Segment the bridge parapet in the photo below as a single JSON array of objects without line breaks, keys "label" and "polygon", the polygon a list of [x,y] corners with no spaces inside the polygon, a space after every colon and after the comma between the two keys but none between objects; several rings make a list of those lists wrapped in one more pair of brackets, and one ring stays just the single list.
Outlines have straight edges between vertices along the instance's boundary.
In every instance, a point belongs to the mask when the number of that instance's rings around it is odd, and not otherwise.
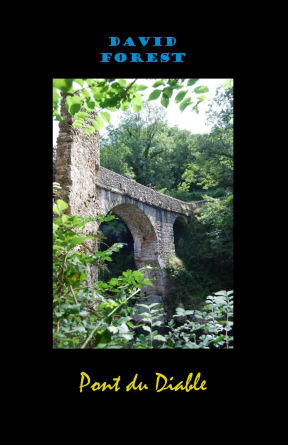
[{"label": "bridge parapet", "polygon": [[192,203],[188,203],[168,196],[153,190],[145,186],[111,171],[101,166],[97,174],[96,185],[100,188],[119,194],[127,196],[137,201],[145,203],[154,207],[163,209],[188,216],[192,215],[195,208],[196,208],[196,204]]}]

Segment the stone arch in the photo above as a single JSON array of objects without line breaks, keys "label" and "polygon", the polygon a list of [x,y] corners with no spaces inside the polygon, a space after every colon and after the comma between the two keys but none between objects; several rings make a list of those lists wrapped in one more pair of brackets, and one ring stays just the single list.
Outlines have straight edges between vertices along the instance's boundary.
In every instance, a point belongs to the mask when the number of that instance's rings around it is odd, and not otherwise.
[{"label": "stone arch", "polygon": [[[186,216],[182,215],[177,215],[174,220],[173,225],[173,238],[175,249],[175,254],[177,257],[176,252],[176,248],[178,245],[178,249],[180,246],[183,247],[185,242],[183,237],[182,237],[181,233],[184,227],[186,227],[188,223],[188,219]],[[177,239],[177,246],[176,245],[176,237]]]},{"label": "stone arch", "polygon": [[178,215],[177,217],[176,215],[174,222],[173,221],[173,226],[176,225],[178,227],[183,227],[187,226],[188,222],[187,221],[187,217],[183,215]]},{"label": "stone arch", "polygon": [[[100,207],[102,211],[101,213],[105,215],[111,211],[120,217],[128,227],[132,235],[134,242],[134,260],[138,270],[147,265],[159,268],[156,270],[144,270],[144,276],[151,280],[153,287],[146,285],[142,286],[142,291],[150,293],[153,292],[163,292],[163,276],[159,262],[159,250],[158,237],[153,223],[144,211],[138,206],[136,202],[126,202],[129,200],[122,196],[119,204],[119,195],[116,200],[114,194],[106,191],[105,195],[103,194],[102,198],[107,198],[100,200],[101,204]],[[109,196],[106,195],[108,192]]]},{"label": "stone arch", "polygon": [[121,204],[118,204],[108,210],[112,211],[122,219],[128,227],[133,237],[134,243],[134,259],[138,269],[148,264],[154,267],[159,267],[158,256],[158,244],[157,235],[153,226],[147,215],[137,206],[129,203],[125,203]]}]

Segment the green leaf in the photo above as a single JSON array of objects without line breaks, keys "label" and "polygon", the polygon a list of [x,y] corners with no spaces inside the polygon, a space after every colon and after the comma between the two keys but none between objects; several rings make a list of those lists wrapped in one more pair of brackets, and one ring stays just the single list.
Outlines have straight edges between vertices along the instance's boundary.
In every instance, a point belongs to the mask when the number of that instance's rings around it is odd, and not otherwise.
[{"label": "green leaf", "polygon": [[217,338],[216,339],[215,341],[214,339],[214,344],[218,343],[220,341],[225,338],[225,335],[222,335]]},{"label": "green leaf", "polygon": [[96,120],[100,126],[100,128],[103,128],[104,127],[104,123],[100,116],[98,116],[97,115]]},{"label": "green leaf", "polygon": [[156,89],[156,90],[152,92],[149,96],[148,101],[152,100],[156,100],[161,94],[161,90]]},{"label": "green leaf", "polygon": [[81,107],[83,100],[83,98],[82,97],[74,96],[67,96],[65,105],[70,114],[73,115],[79,111]]},{"label": "green leaf", "polygon": [[79,276],[79,281],[83,281],[87,279],[87,275],[85,273],[81,273],[80,278]]},{"label": "green leaf", "polygon": [[[153,326],[160,326],[164,323],[161,321],[155,321],[157,322],[153,322]],[[154,317],[153,318],[154,320]]]},{"label": "green leaf", "polygon": [[84,112],[79,112],[75,114],[75,119],[77,118],[81,118],[90,117],[90,115],[88,113]]},{"label": "green leaf", "polygon": [[140,334],[137,338],[138,342],[139,340],[141,344],[146,345],[147,345],[147,341],[146,337],[142,334]]},{"label": "green leaf", "polygon": [[88,92],[85,88],[84,90],[83,88],[82,93],[83,98],[90,98],[90,95],[89,90]]},{"label": "green leaf", "polygon": [[59,225],[58,225],[54,223],[53,224],[53,229],[55,229],[55,230],[59,228]]},{"label": "green leaf", "polygon": [[82,244],[83,242],[83,237],[75,237],[70,240],[69,241],[69,247],[71,248],[79,244]]},{"label": "green leaf", "polygon": [[95,344],[99,347],[105,347],[105,345],[111,341],[111,332],[110,332],[107,330],[103,331],[103,330],[98,332],[96,337]]},{"label": "green leaf", "polygon": [[189,79],[187,83],[188,86],[190,86],[196,83],[199,79]]},{"label": "green leaf", "polygon": [[53,79],[53,86],[61,90],[61,92],[66,93],[74,93],[74,90],[72,86],[72,83],[74,79]]},{"label": "green leaf", "polygon": [[83,127],[83,123],[79,121],[77,121],[73,123],[72,126],[76,128],[82,128]]},{"label": "green leaf", "polygon": [[123,272],[123,276],[128,277],[132,274],[132,272],[129,268],[129,270]]},{"label": "green leaf", "polygon": [[165,93],[170,99],[172,96],[173,92],[173,88],[169,87],[167,87],[163,89],[163,93]]},{"label": "green leaf", "polygon": [[184,99],[181,103],[179,107],[180,111],[183,112],[186,107],[192,103],[191,100],[190,96],[189,98]]},{"label": "green leaf", "polygon": [[91,122],[93,126],[94,126],[96,130],[100,130],[100,126],[98,122],[94,120],[91,121]]},{"label": "green leaf", "polygon": [[67,209],[68,208],[68,204],[63,201],[64,200],[58,199],[57,201],[57,205],[60,211],[63,210]]},{"label": "green leaf", "polygon": [[197,100],[199,101],[203,101],[206,97],[207,96],[197,96]]},{"label": "green leaf", "polygon": [[148,88],[147,86],[143,85],[136,85],[136,90],[144,90]]},{"label": "green leaf", "polygon": [[109,122],[111,118],[110,114],[107,112],[100,112],[100,114],[102,118],[105,122]]},{"label": "green leaf", "polygon": [[82,79],[74,79],[74,82],[78,83],[82,88],[84,84],[84,80]]},{"label": "green leaf", "polygon": [[174,89],[180,89],[184,86],[182,85],[179,83],[177,83],[177,81],[173,79],[169,79],[168,84]]},{"label": "green leaf", "polygon": [[86,103],[85,101],[82,107],[88,111],[95,111],[95,107],[98,106],[99,106],[99,102],[96,102],[92,100],[88,99],[86,99]]},{"label": "green leaf", "polygon": [[230,195],[226,200],[226,202],[228,202],[233,199],[233,195]]},{"label": "green leaf", "polygon": [[179,92],[175,98],[175,102],[177,103],[181,102],[188,91],[189,90],[184,90],[180,92]]},{"label": "green leaf", "polygon": [[85,333],[87,332],[86,329],[82,326],[78,326],[72,330]]},{"label": "green leaf", "polygon": [[167,341],[165,337],[161,335],[157,334],[159,335],[155,335],[153,338],[153,340],[157,340],[166,342]]},{"label": "green leaf", "polygon": [[142,282],[142,285],[152,285],[151,281],[149,279],[145,278]]},{"label": "green leaf", "polygon": [[89,316],[89,312],[88,312],[84,310],[80,312],[79,311],[79,315],[84,317]]},{"label": "green leaf", "polygon": [[[119,326],[117,327],[121,326],[129,321],[132,318],[129,316],[125,317],[122,317],[118,319],[115,319],[113,323],[114,323],[114,326]],[[127,329],[126,331],[128,331]]]},{"label": "green leaf", "polygon": [[132,100],[132,108],[134,112],[139,112],[141,110],[142,106],[142,98],[140,94],[138,93],[134,93]]},{"label": "green leaf", "polygon": [[84,133],[88,135],[93,133],[95,132],[95,128],[91,127],[93,126],[87,125],[84,131]]},{"label": "green leaf", "polygon": [[71,314],[79,314],[81,305],[80,304],[76,304],[74,305],[70,305],[68,309]]},{"label": "green leaf", "polygon": [[140,312],[137,314],[143,316],[143,320],[142,321],[146,322],[150,322],[151,320],[150,321],[150,317],[149,313],[145,312]]},{"label": "green leaf", "polygon": [[126,85],[126,81],[123,79],[116,79],[118,82],[120,86],[121,87],[125,87]]},{"label": "green leaf", "polygon": [[118,332],[118,328],[114,326],[108,326],[108,328],[107,328],[112,334],[116,334]]},{"label": "green leaf", "polygon": [[[134,271],[131,276],[133,276],[137,282],[140,282],[142,279],[144,275],[143,274],[143,273],[136,271]],[[124,273],[123,274],[124,276]]]},{"label": "green leaf", "polygon": [[130,102],[126,100],[127,101],[121,102],[121,103],[120,107],[122,111],[124,111],[128,109],[130,105]]},{"label": "green leaf", "polygon": [[142,326],[142,329],[147,331],[150,332],[151,332],[151,328],[148,326]]},{"label": "green leaf", "polygon": [[189,315],[192,314],[190,315],[194,314],[194,310],[185,310],[184,315]]},{"label": "green leaf", "polygon": [[59,318],[64,314],[64,311],[59,311],[59,312],[55,310],[54,309],[54,313],[58,319]]},{"label": "green leaf", "polygon": [[233,85],[233,79],[226,79],[224,83],[223,82],[223,87],[224,89],[228,89],[229,87]]},{"label": "green leaf", "polygon": [[60,211],[59,210],[55,204],[53,204],[53,212],[58,214],[59,215],[60,215]]},{"label": "green leaf", "polygon": [[156,81],[152,86],[154,88],[155,88],[160,85],[165,85],[165,84],[161,79],[160,81]]},{"label": "green leaf", "polygon": [[[53,110],[53,120],[56,121],[61,121],[63,120],[58,111],[59,110]],[[55,116],[55,120],[54,118]],[[233,122],[233,119],[232,120]]]},{"label": "green leaf", "polygon": [[169,97],[164,93],[162,94],[161,103],[162,105],[167,108],[167,107],[169,103]]},{"label": "green leaf", "polygon": [[200,87],[196,87],[193,91],[193,92],[198,93],[204,93],[209,92],[209,90],[207,86],[198,86]]}]

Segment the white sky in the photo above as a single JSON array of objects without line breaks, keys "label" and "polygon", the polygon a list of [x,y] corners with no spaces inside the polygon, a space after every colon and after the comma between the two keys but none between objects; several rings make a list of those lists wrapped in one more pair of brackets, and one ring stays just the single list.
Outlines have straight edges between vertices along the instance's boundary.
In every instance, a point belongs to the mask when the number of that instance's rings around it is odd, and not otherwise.
[{"label": "white sky", "polygon": [[[175,102],[175,98],[179,91],[175,90],[173,91],[173,95],[169,102],[167,109],[167,115],[168,125],[172,126],[177,125],[181,129],[186,129],[196,134],[203,133],[207,133],[210,131],[210,127],[205,124],[205,112],[209,99],[214,96],[217,87],[222,84],[227,79],[201,79],[195,83],[192,87],[188,87],[188,91],[187,98],[190,91],[193,91],[194,87],[205,85],[209,88],[209,93],[203,93],[206,95],[206,99],[199,106],[199,114],[191,110],[191,105],[186,108],[182,113],[179,109],[180,103],[176,104]],[[114,125],[118,125],[120,116],[123,113],[120,109],[115,112],[109,112],[111,118],[110,122]],[[59,121],[53,121],[53,146],[55,146],[59,131],[58,127]],[[154,89],[148,86],[147,90],[138,91],[138,93],[142,94],[142,101],[146,100]],[[152,85],[154,81],[148,81],[145,79],[138,79],[136,84]],[[160,97],[156,100],[152,101],[149,103],[160,105]],[[105,123],[105,127],[100,132],[105,133],[105,128],[109,123]],[[124,79],[130,83],[136,79]],[[75,84],[76,88],[81,87],[77,84]]]}]

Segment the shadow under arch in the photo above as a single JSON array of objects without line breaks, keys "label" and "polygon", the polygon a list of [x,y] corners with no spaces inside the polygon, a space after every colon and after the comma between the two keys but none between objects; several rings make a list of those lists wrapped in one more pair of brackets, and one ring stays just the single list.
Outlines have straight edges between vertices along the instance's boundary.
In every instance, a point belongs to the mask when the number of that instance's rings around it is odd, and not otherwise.
[{"label": "shadow under arch", "polygon": [[153,226],[147,215],[140,209],[136,206],[131,204],[120,204],[110,209],[125,222],[129,229],[134,240],[134,259],[138,269],[146,265],[149,265],[153,267],[159,267],[158,256],[158,248],[157,235]]},{"label": "shadow under arch", "polygon": [[185,243],[183,238],[182,237],[183,229],[187,227],[188,223],[188,221],[187,217],[180,215],[175,218],[173,225],[173,233],[174,243],[175,249],[174,254],[180,258],[181,258],[181,254],[179,257],[179,247],[182,248],[184,244]]},{"label": "shadow under arch", "polygon": [[130,230],[126,224],[119,215],[117,215],[112,212],[112,216],[115,218],[109,222],[102,222],[98,229],[98,234],[105,237],[98,244],[98,251],[104,251],[112,246],[116,243],[124,243],[124,245],[118,252],[114,252],[111,257],[112,262],[107,263],[103,269],[98,270],[98,279],[107,283],[111,278],[120,276],[125,271],[129,269],[133,271],[137,269],[134,258],[134,240]]},{"label": "shadow under arch", "polygon": [[181,215],[176,217],[173,225],[175,227],[186,227],[188,223],[187,221],[187,217],[181,216]]},{"label": "shadow under arch", "polygon": [[128,227],[132,235],[134,242],[134,259],[137,269],[140,269],[148,265],[152,267],[157,267],[158,269],[147,270],[143,271],[145,278],[149,278],[153,286],[145,285],[142,286],[142,291],[149,294],[163,292],[163,279],[158,258],[159,252],[158,240],[156,231],[148,216],[138,207],[132,204],[126,203],[122,203],[108,209],[121,218]]}]

